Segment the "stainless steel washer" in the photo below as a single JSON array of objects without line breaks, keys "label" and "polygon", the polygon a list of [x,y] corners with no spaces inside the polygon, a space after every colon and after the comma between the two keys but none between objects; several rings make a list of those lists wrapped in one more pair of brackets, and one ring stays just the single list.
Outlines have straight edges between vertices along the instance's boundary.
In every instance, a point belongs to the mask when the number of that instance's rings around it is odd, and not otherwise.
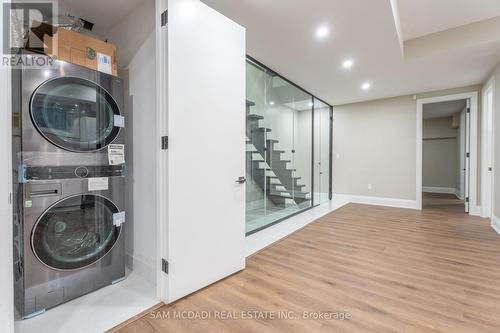
[{"label": "stainless steel washer", "polygon": [[91,179],[78,179],[31,182],[21,185],[17,204],[18,210],[15,225],[15,283],[17,307],[23,318],[28,318],[55,306],[123,279],[125,275],[124,250],[124,240],[121,224],[125,221],[124,208],[124,177],[112,177],[107,179],[107,185],[100,180],[103,190],[94,191],[88,186],[95,180]]}]

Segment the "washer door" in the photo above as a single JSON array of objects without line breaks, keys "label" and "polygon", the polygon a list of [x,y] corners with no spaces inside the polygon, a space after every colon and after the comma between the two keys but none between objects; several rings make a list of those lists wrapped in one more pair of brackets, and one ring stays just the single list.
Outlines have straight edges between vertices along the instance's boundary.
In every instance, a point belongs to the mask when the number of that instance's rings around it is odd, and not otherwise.
[{"label": "washer door", "polygon": [[46,81],[33,94],[30,107],[31,116],[35,126],[44,137],[52,143],[66,150],[78,152],[85,152],[99,150],[105,147],[113,141],[119,133],[120,128],[115,126],[115,117],[120,115],[119,107],[111,95],[103,88],[91,81],[73,77],[62,77]]},{"label": "washer door", "polygon": [[61,200],[50,208],[39,218],[32,232],[31,244],[35,255],[41,262],[51,268],[59,270],[76,270],[93,264],[110,252],[119,237],[121,227],[116,227],[113,222],[113,214],[118,213],[117,207],[110,201],[104,197],[93,195],[78,195]]}]

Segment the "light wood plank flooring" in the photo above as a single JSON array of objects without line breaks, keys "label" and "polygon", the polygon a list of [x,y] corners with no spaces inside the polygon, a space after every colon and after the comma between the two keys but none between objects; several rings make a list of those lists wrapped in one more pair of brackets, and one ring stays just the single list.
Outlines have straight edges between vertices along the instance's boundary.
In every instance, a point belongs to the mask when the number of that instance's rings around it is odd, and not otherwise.
[{"label": "light wood plank flooring", "polygon": [[[487,220],[471,217],[455,210],[433,209],[418,211],[350,204],[308,226],[248,259],[245,270],[169,306],[164,306],[116,330],[121,333],[158,332],[341,332],[500,332],[500,236],[491,229]],[[237,315],[246,310],[289,311],[297,316],[290,320],[278,319],[249,320],[241,319],[178,320],[165,317],[184,311],[207,311],[213,316],[215,311],[234,311]],[[316,319],[303,319],[303,312],[350,313],[351,320]]]}]

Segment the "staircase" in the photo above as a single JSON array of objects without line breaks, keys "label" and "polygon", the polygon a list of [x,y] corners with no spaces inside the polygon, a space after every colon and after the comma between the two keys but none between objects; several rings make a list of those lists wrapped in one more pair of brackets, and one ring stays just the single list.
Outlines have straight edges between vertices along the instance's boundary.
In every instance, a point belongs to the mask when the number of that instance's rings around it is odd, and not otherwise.
[{"label": "staircase", "polygon": [[256,183],[265,191],[267,196],[275,205],[284,207],[289,203],[302,204],[310,200],[310,193],[302,191],[305,186],[299,183],[300,177],[295,177],[295,169],[288,168],[288,164],[293,161],[281,159],[285,151],[276,149],[275,145],[280,141],[269,138],[268,136],[272,129],[260,127],[260,122],[265,117],[251,113],[251,108],[256,105],[250,101],[246,102],[247,125],[246,129],[247,133],[247,169]]}]

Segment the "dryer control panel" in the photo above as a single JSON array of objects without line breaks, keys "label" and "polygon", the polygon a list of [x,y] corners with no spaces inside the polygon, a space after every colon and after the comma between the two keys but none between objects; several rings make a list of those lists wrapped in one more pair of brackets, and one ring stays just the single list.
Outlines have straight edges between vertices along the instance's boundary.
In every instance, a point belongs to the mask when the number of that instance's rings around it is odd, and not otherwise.
[{"label": "dryer control panel", "polygon": [[125,165],[111,165],[109,166],[43,166],[45,167],[34,166],[26,167],[24,171],[26,181],[35,180],[70,179],[79,178],[116,177],[125,176]]}]

